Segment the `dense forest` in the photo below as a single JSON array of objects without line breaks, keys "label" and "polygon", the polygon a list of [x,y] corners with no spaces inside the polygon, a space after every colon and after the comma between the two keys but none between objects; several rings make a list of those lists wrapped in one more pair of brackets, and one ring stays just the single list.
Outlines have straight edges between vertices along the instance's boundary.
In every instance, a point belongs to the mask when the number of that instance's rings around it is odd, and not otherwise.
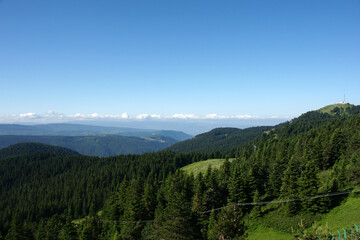
[{"label": "dense forest", "polygon": [[32,153],[41,152],[47,152],[55,154],[59,154],[64,156],[69,155],[79,155],[79,153],[75,151],[66,148],[55,146],[45,144],[28,142],[30,143],[21,143],[15,144],[3,149],[0,149],[0,159],[5,159],[11,157],[24,155]]},{"label": "dense forest", "polygon": [[[307,113],[291,121],[263,131],[250,141],[245,141],[231,150],[208,153],[198,153],[178,154],[168,151],[139,155],[123,155],[107,158],[64,155],[47,152],[33,152],[0,160],[0,218],[1,232],[5,239],[193,239],[246,239],[247,229],[253,224],[260,223],[265,226],[294,234],[297,239],[314,239],[315,235],[302,238],[303,228],[309,226],[322,215],[342,203],[346,195],[331,197],[307,198],[311,196],[316,196],[357,189],[360,182],[360,115],[357,107],[345,109],[347,114],[337,114],[337,109],[333,108],[330,113],[316,111]],[[181,166],[210,158],[237,158],[231,162],[227,160],[220,169],[209,168],[205,174],[190,175],[178,170]],[[263,205],[252,205],[252,203],[275,200],[283,203]],[[302,201],[292,201],[292,199],[302,199]]]},{"label": "dense forest", "polygon": [[217,128],[205,133],[197,135],[194,138],[179,142],[167,148],[166,150],[173,151],[179,153],[197,152],[201,152],[210,153],[218,151],[223,152],[229,151],[240,146],[245,143],[250,142],[260,135],[265,131],[269,130],[273,127],[252,127],[244,129],[232,128]]}]

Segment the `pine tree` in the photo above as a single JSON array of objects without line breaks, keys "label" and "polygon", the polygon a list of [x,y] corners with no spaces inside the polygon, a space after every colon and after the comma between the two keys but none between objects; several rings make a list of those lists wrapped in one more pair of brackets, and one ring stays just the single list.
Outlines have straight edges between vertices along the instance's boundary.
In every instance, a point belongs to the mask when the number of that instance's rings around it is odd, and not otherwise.
[{"label": "pine tree", "polygon": [[34,236],[30,228],[25,224],[20,223],[18,220],[13,221],[13,222],[9,231],[5,238],[5,240],[35,240]]},{"label": "pine tree", "polygon": [[58,235],[59,240],[74,240],[78,239],[78,238],[75,226],[74,225],[71,221],[72,220],[68,217],[66,220],[66,222],[59,233],[59,237]]},{"label": "pine tree", "polygon": [[[280,191],[280,197],[283,199],[293,199],[298,197],[298,185],[297,180],[299,176],[299,172],[297,166],[298,165],[295,161],[293,156],[289,162],[288,166],[284,173],[282,181],[282,185]],[[285,206],[286,213],[289,215],[293,215],[296,214],[299,209],[299,205],[298,202],[291,201],[286,203]]]},{"label": "pine tree", "polygon": [[[318,194],[319,182],[319,180],[317,174],[319,170],[318,169],[316,162],[312,160],[308,160],[305,164],[305,167],[301,173],[301,175],[298,182],[299,188],[298,187],[299,191],[301,197],[306,197],[313,196]],[[319,199],[308,199],[310,200],[306,200],[302,201],[302,209],[306,211],[312,212],[316,212],[319,211]]]},{"label": "pine tree", "polygon": [[211,220],[211,225],[209,222],[209,229],[208,238],[209,240],[228,239],[230,240],[243,235],[245,231],[245,226],[242,219],[243,217],[242,211],[236,205],[231,207],[227,207],[220,210],[222,211],[218,214],[218,218],[214,223],[214,216],[210,216]]},{"label": "pine tree", "polygon": [[203,195],[203,201],[202,203],[206,210],[210,210],[219,206],[220,201],[219,198],[221,198],[219,188],[218,180],[215,172],[210,166],[207,170],[207,171],[204,178],[205,182],[206,188]]},{"label": "pine tree", "polygon": [[205,205],[203,205],[204,199],[204,194],[206,187],[204,180],[203,175],[200,173],[196,179],[195,181],[194,188],[194,194],[192,200],[192,210],[197,216],[198,221],[200,226],[200,231],[204,238],[205,236],[206,238],[206,234],[208,226],[208,219],[206,215],[201,212],[207,211]]},{"label": "pine tree", "polygon": [[344,152],[346,144],[345,137],[341,129],[337,128],[333,133],[331,137],[330,142],[327,146],[327,147],[325,151],[325,164],[324,164],[326,169],[334,165],[337,160],[338,162],[340,155]]},{"label": "pine tree", "polygon": [[121,237],[126,240],[139,239],[141,236],[141,232],[142,226],[140,221],[146,217],[145,209],[143,203],[143,197],[144,191],[143,187],[144,183],[139,179],[133,179],[127,191],[127,194],[124,213],[121,219],[124,223],[121,229]]},{"label": "pine tree", "polygon": [[216,229],[216,217],[215,212],[213,209],[210,214],[208,226],[207,231],[207,239],[217,239],[217,233],[215,227]]},{"label": "pine tree", "polygon": [[80,235],[80,240],[99,240],[102,231],[102,227],[101,223],[97,217],[95,217],[91,219],[86,219],[85,223],[80,231],[79,237]]},{"label": "pine tree", "polygon": [[142,202],[144,209],[144,214],[143,214],[145,219],[153,219],[156,206],[156,195],[157,197],[156,190],[156,180],[154,180],[153,183],[146,183],[144,187],[144,192],[142,198]]},{"label": "pine tree", "polygon": [[186,198],[186,189],[184,189],[185,181],[185,177],[181,171],[177,171],[175,174],[167,178],[166,183],[166,191],[165,195],[166,201],[166,207],[162,209],[160,205],[156,210],[154,223],[153,228],[153,235],[155,239],[164,239],[168,240],[175,239],[181,240],[194,239],[198,239],[200,233],[195,230],[197,229],[196,222],[194,216],[191,211],[191,204]]},{"label": "pine tree", "polygon": [[[253,219],[259,218],[261,215],[261,206],[259,205],[254,205],[253,209],[251,210],[251,214],[250,214]],[[260,201],[260,195],[258,190],[256,190],[253,197],[253,202],[255,203]]]},{"label": "pine tree", "polygon": [[235,166],[230,178],[229,191],[228,203],[231,204],[246,202],[247,202],[246,186],[245,183],[242,172],[241,171],[239,166]]}]

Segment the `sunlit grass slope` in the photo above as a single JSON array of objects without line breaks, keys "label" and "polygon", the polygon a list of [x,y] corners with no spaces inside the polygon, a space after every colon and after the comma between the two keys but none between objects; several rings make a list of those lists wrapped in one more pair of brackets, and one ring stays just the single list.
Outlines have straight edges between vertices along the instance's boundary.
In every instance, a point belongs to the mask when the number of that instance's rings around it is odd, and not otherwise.
[{"label": "sunlit grass slope", "polygon": [[324,226],[328,225],[329,230],[336,233],[336,230],[342,230],[342,228],[348,229],[350,227],[354,227],[354,223],[355,224],[360,227],[360,196],[358,193],[357,196],[352,196],[347,199],[346,202],[337,207],[333,209],[328,213],[324,215],[320,221],[315,224],[319,226]]},{"label": "sunlit grass slope", "polygon": [[332,115],[336,114],[333,112],[335,108],[339,108],[339,114],[344,114],[346,113],[346,109],[354,107],[354,105],[350,104],[346,103],[348,104],[337,103],[339,104],[334,104],[326,106],[318,110],[318,112],[325,113]]},{"label": "sunlit grass slope", "polygon": [[[209,166],[210,166],[213,168],[220,168],[223,164],[225,161],[225,159],[208,159],[208,160],[197,162],[190,164],[181,168],[181,170],[182,170],[189,174],[193,173],[195,175],[199,174],[200,172],[203,174],[205,173]],[[229,159],[230,162],[234,160],[235,159]]]},{"label": "sunlit grass slope", "polygon": [[286,240],[292,240],[295,238],[290,234],[279,231],[259,225],[258,227],[248,232],[248,237],[245,239],[252,240],[267,239]]}]

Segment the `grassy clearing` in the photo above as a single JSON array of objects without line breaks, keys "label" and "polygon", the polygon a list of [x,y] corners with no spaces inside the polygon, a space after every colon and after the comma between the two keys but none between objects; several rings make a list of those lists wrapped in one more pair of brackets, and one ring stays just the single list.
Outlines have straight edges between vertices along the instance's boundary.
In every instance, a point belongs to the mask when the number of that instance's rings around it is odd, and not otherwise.
[{"label": "grassy clearing", "polygon": [[248,233],[248,237],[246,238],[250,240],[267,239],[288,240],[292,240],[295,238],[290,234],[279,231],[260,225],[253,229],[251,229]]},{"label": "grassy clearing", "polygon": [[318,226],[324,226],[328,225],[329,230],[336,233],[336,230],[342,230],[342,227],[346,229],[350,227],[354,227],[354,224],[360,226],[360,198],[359,193],[357,196],[353,196],[349,197],[345,203],[331,210],[329,213],[325,214],[319,222],[315,223]]},{"label": "grassy clearing", "polygon": [[[220,168],[223,164],[225,161],[225,159],[208,159],[208,160],[197,162],[190,164],[181,168],[181,170],[182,170],[189,174],[193,173],[195,175],[199,174],[200,172],[203,174],[205,173],[209,166],[210,166],[213,168]],[[234,160],[234,158],[232,158],[228,160],[230,161],[230,162]]]},{"label": "grassy clearing", "polygon": [[343,109],[342,113],[343,111],[344,113],[347,108],[350,108],[355,105],[349,104],[342,104],[338,103],[340,104],[335,104],[326,106],[318,110],[319,112],[323,113],[327,113],[331,115],[333,115],[335,114],[331,111],[337,107],[340,109]]}]

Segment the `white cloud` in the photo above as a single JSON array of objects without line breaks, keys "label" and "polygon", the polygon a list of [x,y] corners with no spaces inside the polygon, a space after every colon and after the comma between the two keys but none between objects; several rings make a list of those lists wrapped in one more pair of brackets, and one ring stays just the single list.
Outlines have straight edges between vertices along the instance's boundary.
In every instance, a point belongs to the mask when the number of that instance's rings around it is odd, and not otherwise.
[{"label": "white cloud", "polygon": [[177,114],[172,114],[174,115],[170,116],[164,118],[180,119],[199,119],[199,116],[197,116],[193,114],[183,114],[175,113]]},{"label": "white cloud", "polygon": [[148,117],[151,115],[148,114],[141,114],[137,116],[136,115],[136,119],[141,119],[139,120],[144,119],[150,118]]},{"label": "white cloud", "polygon": [[117,115],[93,113],[87,114],[80,113],[72,114],[67,114],[59,113],[50,110],[43,114],[31,113],[23,113],[16,115],[0,116],[0,123],[25,122],[41,123],[74,121],[95,120],[150,120],[150,119],[157,120],[227,120],[225,119],[233,120],[270,119],[289,119],[286,117],[271,116],[267,117],[262,116],[242,115],[220,115],[213,113],[205,115],[201,115],[178,113],[171,115],[162,116],[158,114],[151,114],[145,113],[134,116],[124,113]]},{"label": "white cloud", "polygon": [[35,113],[21,113],[23,114],[19,114],[18,117],[20,119],[35,119],[40,117]]},{"label": "white cloud", "polygon": [[121,114],[121,118],[126,119],[130,118],[128,117],[130,116],[126,113],[122,113],[124,114]]}]

